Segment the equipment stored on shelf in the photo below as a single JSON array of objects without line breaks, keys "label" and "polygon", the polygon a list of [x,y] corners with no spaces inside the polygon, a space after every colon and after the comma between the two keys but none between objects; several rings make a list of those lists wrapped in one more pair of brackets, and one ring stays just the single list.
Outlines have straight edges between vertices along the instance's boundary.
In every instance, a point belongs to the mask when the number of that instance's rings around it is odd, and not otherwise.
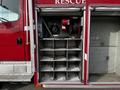
[{"label": "equipment stored on shelf", "polygon": [[65,17],[67,16],[59,16],[51,17],[53,16],[50,16],[46,17],[42,17],[42,21],[43,31],[42,30],[43,34],[44,32],[43,37],[49,38],[50,36],[51,38],[54,37],[60,37],[58,38],[62,37],[60,38],[69,37],[79,37],[82,30],[80,30],[81,25],[80,24],[80,20],[81,20],[78,16],[74,17],[69,16]]}]

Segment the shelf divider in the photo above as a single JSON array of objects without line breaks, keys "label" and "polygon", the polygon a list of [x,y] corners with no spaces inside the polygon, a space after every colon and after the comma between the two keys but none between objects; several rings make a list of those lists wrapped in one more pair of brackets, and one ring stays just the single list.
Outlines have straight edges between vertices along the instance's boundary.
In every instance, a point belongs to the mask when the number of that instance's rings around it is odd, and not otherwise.
[{"label": "shelf divider", "polygon": [[[67,64],[67,70],[68,70],[69,66],[68,68],[68,61],[69,57],[68,54],[68,50],[66,52]],[[67,80],[68,80],[68,72],[66,72],[66,74],[67,78],[66,76]],[[66,48],[68,49],[68,48],[68,39],[66,44],[67,46]]]},{"label": "shelf divider", "polygon": [[[55,61],[54,63],[55,57],[55,51],[53,51],[53,70],[55,70]],[[53,38],[53,49],[55,49],[55,42]],[[55,72],[53,72],[53,80],[55,80]]]}]

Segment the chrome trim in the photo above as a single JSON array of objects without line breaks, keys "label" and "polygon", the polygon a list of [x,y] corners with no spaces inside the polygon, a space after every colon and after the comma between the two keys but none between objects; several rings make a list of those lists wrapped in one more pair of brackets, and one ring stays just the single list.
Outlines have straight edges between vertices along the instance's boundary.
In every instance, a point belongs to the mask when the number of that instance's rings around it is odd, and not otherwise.
[{"label": "chrome trim", "polygon": [[86,89],[84,88],[107,88],[105,89],[110,88],[120,88],[120,85],[111,85],[113,84],[109,85],[102,85],[104,86],[100,85],[51,85],[43,84],[43,88],[72,88],[70,89],[76,88],[80,88],[78,89],[82,88]]},{"label": "chrome trim", "polygon": [[31,66],[32,72],[33,74],[35,71],[35,64],[34,60],[35,58],[34,53],[35,55],[35,50],[34,37],[34,27],[33,22],[34,24],[33,15],[33,7],[32,0],[28,0],[29,16],[29,20],[30,32],[30,50],[31,62],[32,66],[31,64],[32,68]]},{"label": "chrome trim", "polygon": [[80,8],[41,8],[41,11],[44,12],[73,12],[80,11],[82,9]]},{"label": "chrome trim", "polygon": [[115,7],[103,6],[100,6],[96,7],[92,7],[92,10],[99,11],[120,11],[120,7]]}]

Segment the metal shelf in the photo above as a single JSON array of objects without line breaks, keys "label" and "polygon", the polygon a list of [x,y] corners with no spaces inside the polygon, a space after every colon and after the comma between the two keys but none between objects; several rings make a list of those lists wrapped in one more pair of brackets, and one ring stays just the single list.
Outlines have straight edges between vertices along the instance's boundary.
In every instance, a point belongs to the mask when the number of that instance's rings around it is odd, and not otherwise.
[{"label": "metal shelf", "polygon": [[81,57],[71,56],[68,58],[68,61],[74,61],[72,62],[77,61],[81,61]]},{"label": "metal shelf", "polygon": [[82,40],[82,38],[41,38],[43,39],[39,39],[42,40]]},{"label": "metal shelf", "polygon": [[58,75],[54,80],[53,76],[49,75],[51,76],[47,75],[42,78],[42,82],[52,82],[50,83],[60,82],[64,81],[64,83],[70,83],[68,82],[73,81],[77,83],[77,81],[80,81],[82,79],[78,76],[80,75],[74,75],[76,74],[73,75],[72,73],[72,75],[68,77],[68,80],[65,74],[58,74]]},{"label": "metal shelf", "polygon": [[42,48],[44,49],[40,49],[40,51],[82,51],[82,49],[78,48],[72,48],[68,49],[64,48],[53,49],[49,48]]},{"label": "metal shelf", "polygon": [[46,72],[44,73],[49,72],[64,72],[62,73],[66,72],[73,73],[78,72],[82,72],[80,71],[76,71],[64,70],[65,71],[61,70],[63,71],[51,70],[39,70],[42,72]]},{"label": "metal shelf", "polygon": [[72,48],[68,49],[68,51],[82,51],[82,49],[78,48]]},{"label": "metal shelf", "polygon": [[[67,84],[71,85],[71,81],[70,80],[60,81],[62,82],[59,81],[54,80],[46,82],[44,81],[40,83],[43,84]],[[84,83],[81,83],[80,80],[81,80],[80,78],[78,82],[78,79],[76,82],[75,80],[73,84],[72,82],[73,86],[75,84],[79,85]]]},{"label": "metal shelf", "polygon": [[44,68],[43,68],[39,71],[44,72],[81,72],[81,69],[78,67],[68,68],[67,70],[67,67],[57,68],[54,70],[53,67],[51,67],[46,69]]},{"label": "metal shelf", "polygon": [[68,60],[40,60],[40,62],[63,62]]},{"label": "metal shelf", "polygon": [[44,61],[48,62],[46,61],[51,62],[53,62],[62,61],[60,62],[65,61],[73,62],[76,61],[81,61],[81,58],[77,57],[73,56],[75,57],[72,57],[68,58],[68,61],[67,58],[68,57],[56,57],[55,59],[51,57],[49,57],[45,56],[41,58],[40,61]]},{"label": "metal shelf", "polygon": [[41,58],[40,61],[53,61],[53,58],[51,57],[45,57],[45,56]]},{"label": "metal shelf", "polygon": [[[80,54],[78,53],[82,51],[82,50],[79,43],[82,43],[82,39],[80,38],[42,38],[44,39],[39,39],[45,41],[52,40],[49,43],[49,45],[53,45],[50,47],[47,45],[46,44],[45,49],[43,45],[43,48],[39,49],[39,52],[44,53],[44,52],[48,52],[52,54],[53,52],[53,55],[49,56],[50,55],[45,55],[45,57],[43,53],[43,57],[41,57],[39,61],[41,61],[39,62],[43,64],[42,65],[44,65],[41,69],[40,67],[40,73],[43,73],[47,75],[47,77],[43,77],[43,81],[41,79],[41,82],[69,82],[73,81],[71,82],[76,82],[81,81],[81,70],[82,66],[77,65],[77,67],[72,67],[68,64],[71,63],[81,63],[82,57],[81,57],[75,54],[77,53]],[[44,64],[44,63],[47,63],[48,69]],[[77,73],[77,76],[73,75],[76,73]],[[71,57],[71,53],[75,53],[72,55]],[[43,43],[45,44],[45,43],[47,44],[47,42]],[[73,65],[75,64],[70,64]],[[46,47],[47,46],[49,47]]]},{"label": "metal shelf", "polygon": [[79,60],[40,60],[40,62],[68,62],[66,61],[71,62],[81,62],[80,58]]},{"label": "metal shelf", "polygon": [[[52,77],[50,77],[50,79],[44,81],[47,82],[63,82],[61,81],[68,82],[75,82],[79,81],[80,83],[81,79],[79,78],[80,76],[81,78],[81,71],[82,65],[80,69],[78,64],[78,67],[70,67],[69,62],[73,62],[71,63],[77,62],[81,63],[81,58],[83,58],[75,55],[73,55],[71,56],[69,52],[80,52],[83,50],[80,48],[78,48],[72,45],[73,46],[69,45],[71,42],[71,40],[75,40],[74,42],[72,41],[72,43],[75,43],[79,41],[80,40],[82,39],[78,38],[80,39],[75,38],[77,39],[69,38],[45,38],[42,40],[54,40],[51,43],[53,44],[53,48],[44,48],[40,49],[40,52],[43,52],[44,51],[53,53],[53,57],[45,56],[40,59],[40,62],[43,63],[44,66],[44,62],[48,62],[46,63],[50,62],[50,65],[52,62],[51,68],[47,68],[46,70],[41,68],[40,71],[40,73],[46,73],[49,77],[49,73],[51,75],[50,73],[52,73]],[[57,44],[55,40],[61,40],[62,42],[62,39],[64,44],[66,43],[66,47],[64,49],[62,44],[62,48],[61,45],[57,46],[57,47],[56,49],[56,44]],[[79,73],[80,75],[76,76],[69,76],[70,73],[74,74],[75,73]],[[61,74],[65,75],[63,77],[61,76],[62,77],[57,79],[59,80],[56,79],[56,75],[58,78],[60,74]],[[65,55],[64,56],[60,53],[57,52],[65,52]],[[59,67],[58,65],[56,68],[56,66],[57,62],[59,66],[61,64],[62,65],[64,65]],[[66,41],[65,43],[64,41],[65,39]],[[69,41],[70,39],[70,43]],[[60,45],[60,42],[59,43]]]}]

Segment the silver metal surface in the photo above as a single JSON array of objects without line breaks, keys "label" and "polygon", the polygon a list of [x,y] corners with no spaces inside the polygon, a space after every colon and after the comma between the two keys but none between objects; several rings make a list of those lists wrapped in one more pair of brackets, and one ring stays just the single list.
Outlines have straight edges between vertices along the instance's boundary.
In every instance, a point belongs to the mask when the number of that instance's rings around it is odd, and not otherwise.
[{"label": "silver metal surface", "polygon": [[102,7],[99,6],[97,7],[93,7],[93,10],[98,11],[120,11],[120,7],[113,7],[107,6],[109,7],[105,6],[100,6]]},{"label": "silver metal surface", "polygon": [[31,82],[31,78],[34,76],[30,74],[15,74],[17,75],[13,74],[7,74],[9,75],[2,74],[4,75],[0,75],[0,82]]},{"label": "silver metal surface", "polygon": [[[55,86],[54,88],[55,84],[54,86],[53,84],[53,88],[52,85],[50,89],[49,86],[50,86],[49,84],[47,88],[35,88],[33,83],[0,83],[0,90],[10,90],[8,89],[13,90],[13,89],[16,90],[40,90],[38,89],[43,90],[119,90],[120,88],[119,86],[112,86],[114,85],[108,86],[97,86],[89,85],[91,86],[85,85],[87,86],[82,85],[78,86],[77,84],[77,88],[75,88],[76,86],[73,87],[73,89],[70,85],[68,86],[64,86],[64,87],[65,88],[60,88],[60,84],[58,89],[56,84],[56,88]],[[63,84],[62,86],[63,87]]]},{"label": "silver metal surface", "polygon": [[33,76],[31,66],[31,62],[25,62],[27,61],[19,62],[15,61],[17,62],[0,62],[0,81],[17,81],[15,82],[20,81],[31,81],[31,79]]},{"label": "silver metal surface", "polygon": [[82,9],[80,8],[41,8],[41,11],[44,12],[73,12],[80,11]]},{"label": "silver metal surface", "polygon": [[40,49],[40,51],[81,51],[81,49],[79,48],[73,48],[69,49],[63,48],[55,49],[47,48],[43,48],[45,49]]},{"label": "silver metal surface", "polygon": [[34,24],[33,17],[33,7],[32,0],[28,0],[28,4],[29,18],[29,22],[30,26],[29,24],[30,28],[30,52],[31,60],[32,64],[31,62],[32,66],[31,64],[32,73],[36,72],[35,71],[35,61],[34,63],[35,59],[34,61],[35,57],[34,58],[35,54],[34,56],[35,52],[35,48],[34,37],[34,31],[33,22]]}]

